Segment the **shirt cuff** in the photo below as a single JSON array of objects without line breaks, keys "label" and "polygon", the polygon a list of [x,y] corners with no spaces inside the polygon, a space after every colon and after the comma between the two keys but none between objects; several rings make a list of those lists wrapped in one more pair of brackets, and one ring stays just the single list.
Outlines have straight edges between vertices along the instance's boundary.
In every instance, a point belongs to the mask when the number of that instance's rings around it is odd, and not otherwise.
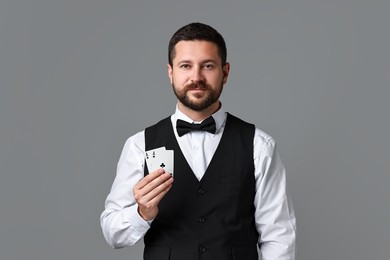
[{"label": "shirt cuff", "polygon": [[123,223],[128,223],[131,225],[129,226],[133,231],[134,229],[134,236],[139,238],[143,237],[150,227],[151,224],[153,220],[149,221],[145,221],[139,214],[137,208],[138,210],[138,205],[134,205],[134,206],[126,208],[123,212],[122,219]]}]

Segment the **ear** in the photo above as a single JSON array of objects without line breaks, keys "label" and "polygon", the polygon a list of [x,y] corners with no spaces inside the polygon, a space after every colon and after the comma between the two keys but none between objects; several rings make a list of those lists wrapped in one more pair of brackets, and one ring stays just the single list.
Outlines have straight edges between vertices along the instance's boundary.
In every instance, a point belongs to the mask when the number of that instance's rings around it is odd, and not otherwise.
[{"label": "ear", "polygon": [[227,81],[230,69],[230,63],[227,62],[223,67],[222,70],[223,68],[223,83],[224,85]]},{"label": "ear", "polygon": [[172,72],[172,68],[169,63],[168,65],[167,63],[167,67],[168,75],[170,79],[171,85],[173,81],[172,78],[173,80]]}]

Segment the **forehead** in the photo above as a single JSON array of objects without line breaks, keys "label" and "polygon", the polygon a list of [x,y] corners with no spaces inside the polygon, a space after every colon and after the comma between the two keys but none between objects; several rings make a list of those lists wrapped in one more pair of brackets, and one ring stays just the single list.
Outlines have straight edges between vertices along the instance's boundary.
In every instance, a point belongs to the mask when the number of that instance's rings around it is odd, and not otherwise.
[{"label": "forehead", "polygon": [[216,44],[212,42],[195,40],[196,41],[179,41],[175,46],[175,55],[173,59],[174,62],[179,62],[183,60],[195,61],[208,60],[215,60],[215,62],[221,62],[218,52],[218,48]]}]

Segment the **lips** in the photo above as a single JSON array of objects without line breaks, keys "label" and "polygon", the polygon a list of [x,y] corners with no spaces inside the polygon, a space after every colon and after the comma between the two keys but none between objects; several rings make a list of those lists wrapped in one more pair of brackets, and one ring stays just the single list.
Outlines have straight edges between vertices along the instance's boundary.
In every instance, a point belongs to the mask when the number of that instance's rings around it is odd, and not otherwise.
[{"label": "lips", "polygon": [[186,89],[188,90],[186,91],[195,90],[203,90],[203,91],[208,89],[205,83],[203,82],[199,82],[195,83],[192,83],[188,84]]},{"label": "lips", "polygon": [[191,88],[187,90],[191,91],[204,91],[208,89],[205,88]]}]

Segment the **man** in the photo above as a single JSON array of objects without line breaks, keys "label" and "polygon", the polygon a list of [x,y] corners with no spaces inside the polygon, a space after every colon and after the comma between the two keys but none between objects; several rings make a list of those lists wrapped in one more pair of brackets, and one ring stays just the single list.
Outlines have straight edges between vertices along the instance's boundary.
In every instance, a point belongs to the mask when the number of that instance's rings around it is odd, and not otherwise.
[{"label": "man", "polygon": [[[230,65],[226,60],[226,46],[223,38],[216,30],[207,25],[199,23],[191,23],[178,30],[172,37],[169,44],[169,56],[168,73],[174,92],[178,99],[175,113],[171,116],[129,138],[126,143],[118,163],[117,174],[110,193],[107,198],[104,211],[101,216],[101,223],[104,235],[108,243],[115,248],[131,246],[144,237],[145,247],[144,260],[192,260],[199,259],[222,260],[234,259],[243,260],[258,260],[257,244],[263,260],[295,259],[295,218],[293,208],[287,193],[285,171],[272,138],[253,125],[245,122],[225,112],[219,99],[222,89],[228,78]],[[174,151],[174,176],[160,168],[149,173],[145,163],[145,152],[160,147]]]}]

